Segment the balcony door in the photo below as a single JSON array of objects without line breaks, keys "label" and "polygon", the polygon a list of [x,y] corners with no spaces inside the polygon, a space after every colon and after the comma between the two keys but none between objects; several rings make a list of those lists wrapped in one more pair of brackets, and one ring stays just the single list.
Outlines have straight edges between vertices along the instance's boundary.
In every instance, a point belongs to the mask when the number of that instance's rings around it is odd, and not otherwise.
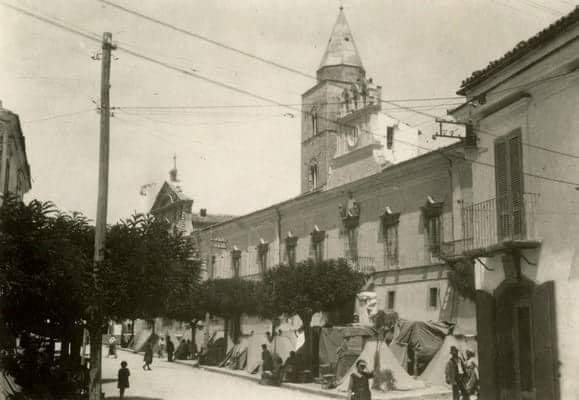
[{"label": "balcony door", "polygon": [[509,134],[495,140],[495,169],[496,191],[497,231],[499,241],[521,239],[525,238],[526,228],[525,220],[523,174],[521,129],[517,129]]}]

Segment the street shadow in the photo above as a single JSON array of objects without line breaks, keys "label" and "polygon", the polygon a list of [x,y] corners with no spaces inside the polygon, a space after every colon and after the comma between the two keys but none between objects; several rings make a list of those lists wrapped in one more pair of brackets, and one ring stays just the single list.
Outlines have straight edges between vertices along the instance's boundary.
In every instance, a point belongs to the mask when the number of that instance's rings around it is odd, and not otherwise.
[{"label": "street shadow", "polygon": [[102,380],[101,378],[101,383],[104,384],[115,382],[117,382],[117,379],[111,378],[103,378]]}]

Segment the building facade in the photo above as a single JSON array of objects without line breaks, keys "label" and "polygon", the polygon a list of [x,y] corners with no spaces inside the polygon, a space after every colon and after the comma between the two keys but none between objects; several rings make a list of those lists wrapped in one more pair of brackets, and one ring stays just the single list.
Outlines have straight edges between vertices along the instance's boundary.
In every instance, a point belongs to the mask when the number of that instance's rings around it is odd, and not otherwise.
[{"label": "building facade", "polygon": [[[460,216],[460,204],[472,201],[472,177],[469,163],[464,161],[464,145],[459,143],[434,151],[419,130],[389,116],[381,110],[381,88],[368,79],[343,12],[341,9],[317,74],[318,83],[303,95],[302,118],[302,160],[301,171],[302,195],[249,214],[193,232],[201,256],[206,266],[206,279],[238,277],[257,280],[267,270],[279,264],[291,264],[310,258],[319,259],[346,258],[352,267],[370,276],[368,287],[376,292],[379,309],[398,312],[401,318],[416,320],[452,320],[460,323],[464,332],[474,334],[474,305],[456,295],[448,284],[448,266],[441,256],[442,243],[453,241],[461,226],[452,222]],[[247,315],[242,324],[242,334],[271,331],[271,323]],[[208,328],[214,331],[223,330],[223,321],[213,320]]]},{"label": "building facade", "polygon": [[458,93],[467,97],[467,103],[450,112],[456,119],[471,123],[479,145],[466,153],[472,164],[472,203],[465,203],[462,212],[463,235],[454,242],[443,245],[443,252],[450,256],[474,261],[477,296],[477,317],[480,365],[481,399],[531,399],[542,400],[579,398],[577,371],[579,367],[579,348],[576,343],[579,325],[579,258],[579,124],[579,8],[464,81]]},{"label": "building facade", "polygon": [[[31,182],[30,167],[27,159],[25,138],[22,132],[18,115],[8,110],[2,108],[2,105],[0,101],[0,192],[4,197],[8,194],[14,195],[22,200],[23,195],[31,189]],[[3,199],[0,196],[0,205]]]}]

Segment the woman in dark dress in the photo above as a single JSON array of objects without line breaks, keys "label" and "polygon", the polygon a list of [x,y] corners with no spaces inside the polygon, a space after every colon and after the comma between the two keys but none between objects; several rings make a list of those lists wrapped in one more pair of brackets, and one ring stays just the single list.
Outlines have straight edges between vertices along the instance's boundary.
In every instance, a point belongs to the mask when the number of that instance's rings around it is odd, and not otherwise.
[{"label": "woman in dark dress", "polygon": [[151,370],[150,365],[153,361],[153,348],[151,342],[147,342],[144,349],[144,361],[143,370]]},{"label": "woman in dark dress", "polygon": [[367,371],[367,363],[363,360],[358,360],[356,363],[356,369],[350,376],[349,384],[348,388],[349,400],[371,400],[371,394],[369,382],[369,379],[373,378],[373,373]]}]

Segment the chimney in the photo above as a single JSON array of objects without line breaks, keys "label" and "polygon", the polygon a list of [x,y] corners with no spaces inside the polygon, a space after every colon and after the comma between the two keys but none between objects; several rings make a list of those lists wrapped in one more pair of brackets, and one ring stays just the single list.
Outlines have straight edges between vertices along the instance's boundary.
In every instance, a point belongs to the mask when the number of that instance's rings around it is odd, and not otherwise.
[{"label": "chimney", "polygon": [[200,210],[200,216],[202,217],[206,217],[207,215],[207,209],[203,208],[201,209]]}]

